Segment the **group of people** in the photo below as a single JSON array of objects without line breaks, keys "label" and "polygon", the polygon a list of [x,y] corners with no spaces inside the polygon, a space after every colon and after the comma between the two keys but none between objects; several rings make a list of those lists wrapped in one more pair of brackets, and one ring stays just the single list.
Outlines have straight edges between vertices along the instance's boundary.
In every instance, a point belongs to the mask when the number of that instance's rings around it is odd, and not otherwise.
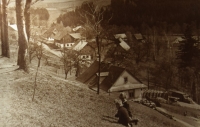
[{"label": "group of people", "polygon": [[127,127],[132,127],[132,125],[134,122],[136,126],[138,122],[138,119],[134,119],[131,117],[133,117],[131,112],[129,103],[127,102],[126,95],[124,92],[121,92],[119,96],[119,99],[115,99],[115,101],[114,101],[116,105],[117,110],[118,110],[116,115],[114,116],[120,118],[118,119],[118,123],[119,123]]}]

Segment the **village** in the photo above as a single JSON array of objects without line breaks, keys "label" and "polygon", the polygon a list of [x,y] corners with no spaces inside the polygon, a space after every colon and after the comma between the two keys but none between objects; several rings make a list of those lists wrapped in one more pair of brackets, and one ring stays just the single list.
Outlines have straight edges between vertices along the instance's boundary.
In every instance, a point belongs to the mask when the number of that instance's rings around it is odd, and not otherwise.
[{"label": "village", "polygon": [[[130,29],[122,30],[112,27],[109,30],[98,32],[102,34],[91,33],[87,25],[80,25],[66,26],[64,21],[59,21],[59,16],[63,15],[50,4],[46,7],[50,17],[49,20],[40,20],[39,16],[32,15],[31,26],[31,33],[29,41],[30,53],[30,64],[31,74],[26,74],[21,71],[16,71],[18,67],[16,64],[17,60],[18,46],[18,29],[17,24],[12,17],[15,13],[12,8],[10,9],[8,27],[11,58],[7,59],[1,57],[0,72],[3,76],[1,78],[1,83],[4,90],[1,95],[3,98],[3,103],[1,106],[1,115],[6,114],[1,121],[1,126],[70,126],[74,127],[83,126],[110,126],[121,127],[116,123],[117,119],[113,118],[116,111],[114,104],[114,99],[118,98],[121,92],[125,93],[128,101],[130,103],[134,118],[139,120],[138,126],[170,126],[177,127],[181,126],[192,127],[196,127],[200,125],[200,121],[199,117],[200,108],[198,100],[193,100],[194,96],[190,92],[190,88],[187,89],[175,84],[184,82],[174,78],[170,71],[170,67],[164,65],[157,69],[154,63],[164,60],[172,65],[176,58],[180,46],[186,39],[184,34],[176,34],[172,33],[163,35],[143,33]],[[81,118],[76,122],[77,116],[91,113],[91,117]],[[199,36],[195,35],[191,37],[198,42]],[[162,74],[155,74],[159,69],[163,71]],[[6,97],[3,96],[10,91],[12,92]],[[72,104],[68,104],[67,99],[71,100]],[[69,7],[70,11],[76,10]],[[9,104],[8,108],[2,108]],[[152,47],[148,45],[152,42]],[[41,55],[41,59],[39,59],[38,55]],[[17,98],[13,98],[16,93]],[[20,114],[18,118],[14,116]],[[11,122],[6,123],[6,119]],[[195,95],[199,95],[198,91]],[[22,119],[26,119],[25,123]],[[152,121],[152,124],[147,124]],[[143,116],[150,116],[148,118]]]}]

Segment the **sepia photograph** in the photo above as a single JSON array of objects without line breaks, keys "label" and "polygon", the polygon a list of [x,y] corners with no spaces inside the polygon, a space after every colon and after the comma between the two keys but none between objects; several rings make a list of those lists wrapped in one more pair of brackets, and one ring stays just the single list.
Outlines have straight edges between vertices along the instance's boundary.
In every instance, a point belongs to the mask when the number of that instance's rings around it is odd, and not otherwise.
[{"label": "sepia photograph", "polygon": [[200,0],[0,0],[0,127],[200,127]]}]

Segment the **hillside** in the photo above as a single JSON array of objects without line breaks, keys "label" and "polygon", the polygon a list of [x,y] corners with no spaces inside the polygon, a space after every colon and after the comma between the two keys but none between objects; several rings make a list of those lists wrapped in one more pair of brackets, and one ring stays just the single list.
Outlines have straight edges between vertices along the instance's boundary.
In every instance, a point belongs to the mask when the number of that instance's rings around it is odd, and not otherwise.
[{"label": "hillside", "polygon": [[[123,127],[116,123],[117,119],[114,117],[116,110],[113,100],[119,95],[113,94],[109,95],[100,90],[100,95],[97,95],[95,91],[90,90],[87,86],[74,80],[73,75],[69,76],[68,80],[64,80],[63,75],[58,74],[57,70],[52,67],[44,65],[44,61],[42,61],[42,65],[39,69],[35,98],[33,102],[32,100],[36,70],[37,61],[33,60],[31,64],[31,72],[28,74],[20,70],[17,70],[16,61],[16,55],[17,53],[13,44],[11,47],[11,59],[0,57],[0,97],[1,95],[0,104],[0,126],[13,127],[19,126],[22,127],[46,127],[50,126],[57,127]],[[199,118],[200,110],[196,110],[189,108],[180,107],[163,104],[162,107],[164,108],[174,116],[176,116],[176,121],[168,118],[155,110],[137,103],[130,101],[131,108],[135,118],[139,119],[138,127],[186,127],[199,126]],[[57,56],[50,53],[49,54],[55,61],[58,60]],[[188,111],[188,116],[186,117],[182,115],[183,111]],[[45,52],[50,51],[45,48]]]},{"label": "hillside", "polygon": [[[48,11],[50,15],[48,22],[48,26],[50,26],[52,23],[57,21],[57,19],[59,16],[60,15],[66,12],[66,11],[70,11],[74,10],[77,6],[80,6],[84,1],[88,1],[86,0],[61,0],[57,1],[53,0],[43,0],[45,1],[40,1],[32,5],[32,7],[37,8],[46,8]],[[95,3],[100,6],[110,5],[108,4],[110,4],[110,0],[96,0]]]},{"label": "hillside", "polygon": [[92,0],[58,0],[60,1],[54,0],[46,0],[38,2],[32,6],[36,7],[40,7],[51,8],[55,8],[59,9],[68,8],[80,6],[83,2],[88,1],[94,1],[95,4],[102,6],[109,5],[111,1],[112,0],[94,0],[96,1]]},{"label": "hillside", "polygon": [[[1,112],[0,113],[1,120],[0,121],[0,126],[12,127],[14,126],[27,127],[25,126],[33,127],[37,126],[46,127],[48,126],[63,127],[120,127],[122,126],[116,123],[117,119],[113,117],[116,112],[115,106],[113,102],[114,98],[111,96],[102,93],[99,95],[87,88],[84,84],[71,80],[64,80],[63,78],[57,77],[55,73],[47,71],[46,68],[42,67],[39,72],[37,80],[37,85],[35,97],[34,101],[32,101],[33,87],[34,86],[35,70],[33,66],[29,74],[23,72],[19,70],[14,70],[17,68],[14,63],[10,60],[5,58],[0,58],[1,62],[0,67],[0,87],[1,91],[0,95],[2,99],[0,101]],[[139,118],[140,122],[139,122],[138,126],[143,127],[179,127],[184,125],[170,119],[152,109],[137,103],[130,102],[133,113],[135,118]]]}]

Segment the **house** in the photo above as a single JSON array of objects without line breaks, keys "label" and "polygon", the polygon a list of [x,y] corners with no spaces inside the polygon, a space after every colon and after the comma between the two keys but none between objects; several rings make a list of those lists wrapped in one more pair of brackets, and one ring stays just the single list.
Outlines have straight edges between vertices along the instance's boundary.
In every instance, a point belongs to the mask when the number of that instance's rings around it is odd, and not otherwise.
[{"label": "house", "polygon": [[178,36],[180,37],[176,37],[175,40],[172,41],[172,45],[173,44],[181,43],[179,42],[185,40],[184,37]]},{"label": "house", "polygon": [[124,49],[127,51],[131,48],[130,47],[125,41],[127,40],[127,38],[126,34],[116,34],[114,35],[115,39],[117,39],[119,41],[119,45]]},{"label": "house", "polygon": [[[81,45],[80,43],[84,43],[86,45],[87,43],[85,39],[84,40],[84,36],[83,38],[80,33],[73,33],[71,28],[69,27],[64,27],[58,31],[53,37],[56,47],[57,45],[59,48],[63,48],[65,44],[65,46],[66,48],[71,49],[76,48],[73,50],[80,50],[84,47],[79,46]],[[81,47],[81,49],[77,49],[79,48]],[[78,45],[78,46],[74,46],[77,45]]]},{"label": "house", "polygon": [[140,42],[145,43],[145,40],[142,34],[140,33],[136,33],[138,34],[133,34],[134,37],[136,41]]},{"label": "house", "polygon": [[143,90],[147,88],[147,86],[145,85],[138,79],[129,71],[124,68],[115,66],[111,66],[109,69],[109,75],[104,79],[100,85],[100,88],[105,91],[109,93],[116,92],[122,92],[122,91],[126,93],[128,98],[139,98]]},{"label": "house", "polygon": [[82,28],[82,26],[78,26],[72,29],[74,32],[75,32]]},{"label": "house", "polygon": [[123,34],[116,34],[113,36],[117,39],[121,38],[125,40],[126,38],[127,40],[127,37],[125,33],[121,33]]},{"label": "house", "polygon": [[122,91],[126,93],[128,98],[130,99],[133,98],[135,99],[140,97],[144,88],[145,90],[147,87],[147,86],[143,84],[140,80],[135,77],[131,72],[124,68],[115,66],[109,64],[101,63],[100,70],[100,75],[98,75],[98,63],[96,62],[94,62],[86,71],[77,78],[77,80],[88,85],[90,88],[95,90],[97,87],[98,76],[100,76],[100,89],[108,93],[122,92]]},{"label": "house", "polygon": [[77,40],[71,48],[71,49],[79,52],[79,57],[80,59],[83,63],[87,61],[88,65],[87,66],[89,65],[90,66],[95,54],[95,50],[93,46],[90,45],[94,43],[92,42],[88,43],[90,42],[87,41],[83,39],[82,40],[82,36],[81,38],[77,38]]},{"label": "house", "polygon": [[[77,51],[82,49],[84,46],[82,47],[81,43],[82,44],[81,42],[85,43],[82,45],[86,44],[85,45],[88,43],[84,41],[86,40],[82,40],[82,37],[80,33],[69,33],[70,41],[66,43],[66,47],[70,49],[77,50]],[[72,48],[76,45],[78,44],[78,47],[77,45],[75,49]]]},{"label": "house", "polygon": [[57,34],[59,30],[61,30],[64,26],[61,24],[59,24],[53,23],[50,28],[45,31],[42,36],[48,41],[54,41],[53,36],[54,38],[55,34]]},{"label": "house", "polygon": [[60,48],[63,48],[65,44],[65,47],[71,47],[73,44],[73,42],[69,34],[71,32],[71,28],[69,27],[64,27],[58,31],[57,30],[55,34],[52,38],[54,39],[54,44]]},{"label": "house", "polygon": [[90,66],[91,61],[93,58],[93,53],[90,47],[86,45],[89,43],[85,41],[80,40],[82,41],[79,41],[77,44],[76,42],[72,48],[74,50],[79,51],[79,59],[80,59],[82,64],[88,64],[85,66]]},{"label": "house", "polygon": [[[88,67],[79,77],[78,76],[76,80],[77,80],[87,85],[88,85],[88,87],[94,86],[97,80],[95,79],[97,79],[97,75],[96,75],[98,71],[99,67],[99,65],[98,67],[99,63],[98,61],[94,61],[91,65],[92,66]],[[102,62],[100,67],[101,72],[107,72],[108,68],[109,68],[109,64],[104,63]],[[101,80],[103,80],[102,78]]]},{"label": "house", "polygon": [[72,48],[73,50],[80,51],[86,46],[88,42],[84,41],[80,40],[82,41],[77,42],[79,43],[74,44],[74,46]]}]

